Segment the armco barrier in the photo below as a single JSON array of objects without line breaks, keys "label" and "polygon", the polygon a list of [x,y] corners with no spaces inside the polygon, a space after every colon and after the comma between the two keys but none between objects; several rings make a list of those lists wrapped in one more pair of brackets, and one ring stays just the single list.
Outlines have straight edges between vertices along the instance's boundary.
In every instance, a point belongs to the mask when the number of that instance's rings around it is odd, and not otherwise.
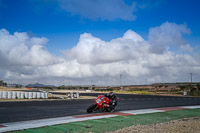
[{"label": "armco barrier", "polygon": [[48,99],[48,93],[46,92],[20,92],[16,91],[18,92],[10,91],[0,91],[0,99],[17,99],[15,98],[20,99],[37,99],[41,98],[44,99]]}]

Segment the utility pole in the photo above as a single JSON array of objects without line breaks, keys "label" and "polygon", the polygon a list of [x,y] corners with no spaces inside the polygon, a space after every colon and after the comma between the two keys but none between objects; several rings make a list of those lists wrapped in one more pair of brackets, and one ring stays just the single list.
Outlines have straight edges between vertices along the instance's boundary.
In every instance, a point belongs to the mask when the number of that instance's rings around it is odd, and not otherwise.
[{"label": "utility pole", "polygon": [[191,77],[191,84],[192,82],[192,73],[190,73]]},{"label": "utility pole", "polygon": [[121,88],[122,90],[122,74],[120,74],[120,78]]},{"label": "utility pole", "polygon": [[93,80],[91,80],[91,90],[93,90]]}]

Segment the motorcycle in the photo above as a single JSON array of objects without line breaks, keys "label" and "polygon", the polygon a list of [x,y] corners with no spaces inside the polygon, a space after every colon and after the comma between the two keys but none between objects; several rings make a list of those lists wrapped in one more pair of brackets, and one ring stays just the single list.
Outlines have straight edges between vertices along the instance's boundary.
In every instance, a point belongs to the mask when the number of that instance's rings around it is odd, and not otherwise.
[{"label": "motorcycle", "polygon": [[87,113],[91,113],[95,111],[96,111],[100,110],[98,111],[114,112],[116,106],[119,99],[120,98],[116,98],[116,101],[112,103],[114,104],[112,105],[110,105],[110,101],[111,102],[109,98],[104,95],[99,95],[94,101],[95,103],[91,105],[87,108]]}]

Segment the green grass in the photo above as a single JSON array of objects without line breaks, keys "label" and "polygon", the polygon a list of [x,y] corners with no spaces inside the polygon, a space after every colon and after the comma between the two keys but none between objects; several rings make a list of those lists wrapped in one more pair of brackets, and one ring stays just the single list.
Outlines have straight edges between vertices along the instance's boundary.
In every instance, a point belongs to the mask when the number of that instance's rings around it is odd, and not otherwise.
[{"label": "green grass", "polygon": [[184,109],[186,110],[181,110],[162,112],[158,113],[144,114],[139,115],[123,116],[119,116],[111,118],[107,118],[95,120],[90,120],[79,122],[74,122],[65,124],[50,126],[38,128],[21,130],[22,131],[14,131],[11,133],[75,133],[79,132],[84,133],[92,132],[99,133],[107,131],[112,131],[126,127],[134,125],[145,125],[158,123],[170,121],[184,118],[200,116],[200,109]]}]

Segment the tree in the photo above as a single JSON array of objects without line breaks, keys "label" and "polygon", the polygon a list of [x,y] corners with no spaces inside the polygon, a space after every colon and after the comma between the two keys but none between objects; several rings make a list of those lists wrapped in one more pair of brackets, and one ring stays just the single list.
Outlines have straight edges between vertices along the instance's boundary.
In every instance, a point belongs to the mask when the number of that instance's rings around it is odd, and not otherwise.
[{"label": "tree", "polygon": [[7,83],[2,80],[0,80],[0,86],[2,86],[6,87],[7,85]]},{"label": "tree", "polygon": [[199,92],[200,90],[200,83],[197,83],[197,88]]},{"label": "tree", "polygon": [[0,86],[3,86],[3,80],[0,80]]}]

